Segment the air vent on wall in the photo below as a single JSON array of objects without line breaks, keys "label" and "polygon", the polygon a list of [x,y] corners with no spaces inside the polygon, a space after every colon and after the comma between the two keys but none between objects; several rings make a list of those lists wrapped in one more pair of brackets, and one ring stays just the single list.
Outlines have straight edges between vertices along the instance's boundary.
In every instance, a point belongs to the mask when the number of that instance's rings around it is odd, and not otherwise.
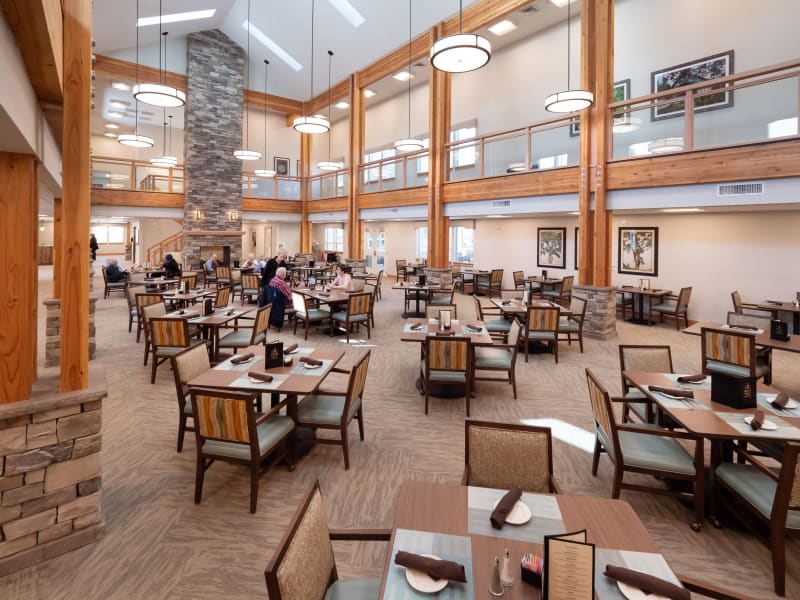
[{"label": "air vent on wall", "polygon": [[520,13],[532,13],[537,12],[541,9],[532,4],[519,10]]},{"label": "air vent on wall", "polygon": [[392,208],[391,207],[390,212],[394,213],[398,213],[399,211],[399,209],[397,208]]},{"label": "air vent on wall", "polygon": [[717,196],[720,197],[741,196],[758,195],[764,195],[764,182],[749,182],[747,183],[719,184],[717,190]]},{"label": "air vent on wall", "polygon": [[491,202],[491,205],[493,208],[506,207],[506,208],[511,206],[511,201],[509,200],[496,200]]}]

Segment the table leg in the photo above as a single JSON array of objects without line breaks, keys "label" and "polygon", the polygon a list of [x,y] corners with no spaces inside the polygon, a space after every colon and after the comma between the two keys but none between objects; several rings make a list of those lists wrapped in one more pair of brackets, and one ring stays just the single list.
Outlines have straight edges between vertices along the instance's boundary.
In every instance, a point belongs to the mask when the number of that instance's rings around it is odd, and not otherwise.
[{"label": "table leg", "polygon": [[645,325],[651,325],[653,324],[649,319],[645,319],[644,314],[644,294],[635,294],[638,295],[638,315],[636,315],[634,309],[634,315],[628,322]]},{"label": "table leg", "polygon": [[796,335],[800,335],[800,313],[796,312],[794,312],[793,317],[793,333]]}]

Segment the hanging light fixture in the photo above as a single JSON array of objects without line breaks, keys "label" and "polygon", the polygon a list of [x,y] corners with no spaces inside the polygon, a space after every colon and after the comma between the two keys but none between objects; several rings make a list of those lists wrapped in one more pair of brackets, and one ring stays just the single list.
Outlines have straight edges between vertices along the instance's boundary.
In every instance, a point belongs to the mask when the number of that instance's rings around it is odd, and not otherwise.
[{"label": "hanging light fixture", "polygon": [[399,139],[394,144],[395,150],[399,152],[410,152],[420,150],[424,147],[421,141],[411,137],[411,74],[412,50],[411,51],[412,38],[411,0],[409,0],[409,35],[408,52],[409,76],[407,80],[408,106],[408,137],[404,139]]},{"label": "hanging light fixture", "polygon": [[[124,145],[137,148],[142,148],[151,147],[155,144],[153,139],[139,134],[138,129],[138,106],[139,102],[134,98],[136,104],[135,115],[135,129],[133,134],[121,134],[117,137],[117,141]],[[138,86],[139,72],[139,29],[137,25],[136,30],[136,77]],[[136,0],[136,12],[137,24],[139,17],[139,0]]]},{"label": "hanging light fixture", "polygon": [[[266,101],[268,86],[268,69],[269,61],[264,58],[265,68],[265,81],[264,90],[265,102],[264,125],[264,168],[255,170],[255,174],[257,177],[270,178],[275,176],[275,171],[267,167],[267,112]],[[251,188],[256,186],[254,186],[251,181]]]},{"label": "hanging light fixture", "polygon": [[568,113],[584,109],[593,105],[593,93],[587,90],[583,90],[579,89],[575,90],[570,89],[570,49],[571,35],[570,31],[571,15],[571,4],[572,0],[568,0],[567,5],[568,10],[567,29],[567,90],[550,95],[545,100],[545,107],[547,111],[558,113]]},{"label": "hanging light fixture", "polygon": [[[245,133],[244,131],[245,148],[234,151],[234,157],[240,160],[245,161],[258,160],[262,158],[261,153],[255,150],[249,150],[249,104],[244,103],[245,115],[244,125]],[[251,2],[248,0],[247,19],[247,49],[245,59],[245,95],[249,87],[249,79],[250,65],[249,61],[250,43],[251,15]]]},{"label": "hanging light fixture", "polygon": [[452,73],[458,73],[472,71],[482,67],[489,62],[491,55],[491,45],[488,39],[478,34],[462,34],[463,2],[459,0],[459,33],[448,36],[436,41],[431,48],[430,57],[432,66],[439,70]]},{"label": "hanging light fixture", "polygon": [[[163,156],[152,158],[150,159],[150,163],[155,166],[172,168],[176,166],[178,162],[176,157],[171,155],[171,125],[172,115],[170,115],[169,130],[170,130],[169,141],[170,148],[168,153],[167,146],[167,122],[163,121],[163,135],[162,148],[164,152]],[[166,111],[164,107],[164,116],[166,119]]]},{"label": "hanging light fixture", "polygon": [[[331,133],[329,129],[328,134],[328,160],[319,162],[317,166],[318,169],[324,171],[337,171],[341,169],[343,165],[340,163],[331,161]],[[328,121],[330,124],[331,96],[331,72],[332,58],[334,54],[331,50],[328,50],[329,61],[328,78],[328,96],[329,100],[328,105]]]},{"label": "hanging light fixture", "polygon": [[[306,115],[304,110],[304,115],[296,118],[293,122],[293,129],[301,133],[317,134],[318,133],[327,133],[330,129],[330,120],[318,115],[310,116]],[[314,22],[315,0],[312,0],[311,47],[311,59],[310,63],[311,69],[311,101],[313,101],[314,95]]]},{"label": "hanging light fixture", "polygon": [[[138,83],[133,89],[133,95],[138,101],[155,106],[170,107],[179,107],[184,105],[186,100],[186,96],[184,92],[174,87],[166,85],[166,55],[167,51],[166,42],[166,32],[162,33],[162,0],[159,0],[159,84],[147,83]],[[164,67],[162,71],[161,39],[163,36],[164,42]],[[137,28],[137,38],[138,36],[138,26]]]}]

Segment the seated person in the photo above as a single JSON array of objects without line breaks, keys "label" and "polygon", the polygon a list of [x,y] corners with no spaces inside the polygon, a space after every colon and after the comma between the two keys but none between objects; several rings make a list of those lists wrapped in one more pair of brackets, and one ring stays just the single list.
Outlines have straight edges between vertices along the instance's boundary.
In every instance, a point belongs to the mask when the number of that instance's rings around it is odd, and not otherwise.
[{"label": "seated person", "polygon": [[125,280],[128,274],[125,270],[120,268],[117,260],[112,258],[107,261],[106,270],[107,279],[109,283],[114,283],[119,282]]},{"label": "seated person", "polygon": [[336,270],[336,276],[328,288],[332,290],[336,289],[344,291],[354,291],[352,278],[350,274],[350,268],[347,266],[337,265]]},{"label": "seated person", "polygon": [[165,275],[169,278],[177,278],[181,276],[181,269],[178,263],[174,258],[172,254],[167,254],[164,262],[162,265],[162,269],[165,271]]},{"label": "seated person", "polygon": [[274,326],[280,328],[283,324],[285,314],[285,310],[293,308],[292,292],[285,280],[287,272],[285,267],[278,267],[275,275],[270,281],[267,289],[269,298],[269,301],[272,305],[270,316],[270,323]]},{"label": "seated person", "polygon": [[204,269],[207,274],[214,273],[217,267],[220,263],[218,259],[216,254],[212,254],[210,258],[204,263]]},{"label": "seated person", "polygon": [[243,271],[248,269],[252,270],[256,264],[255,255],[251,252],[248,256],[246,261],[240,267]]},{"label": "seated person", "polygon": [[253,274],[260,274],[266,265],[266,260],[262,254],[256,262],[253,267]]}]

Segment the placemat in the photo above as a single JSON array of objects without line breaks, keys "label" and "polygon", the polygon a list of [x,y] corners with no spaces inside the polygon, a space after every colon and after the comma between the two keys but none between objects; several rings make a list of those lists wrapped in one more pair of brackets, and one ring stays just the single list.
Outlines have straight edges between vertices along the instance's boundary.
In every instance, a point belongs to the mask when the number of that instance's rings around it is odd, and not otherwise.
[{"label": "placemat", "polygon": [[617,550],[601,548],[596,548],[595,557],[595,589],[597,597],[601,600],[624,600],[625,596],[621,593],[615,580],[604,575],[605,567],[609,564],[643,572],[665,580],[678,585],[682,585],[661,554]]},{"label": "placemat", "polygon": [[762,393],[757,393],[757,402],[759,406],[771,413],[776,415],[800,418],[800,401],[792,398],[798,405],[798,407],[793,409],[780,409],[772,406],[771,402],[778,394]]},{"label": "placemat", "polygon": [[231,387],[264,390],[276,390],[286,379],[289,376],[285,374],[271,374],[274,379],[270,382],[261,382],[251,381],[246,373],[230,384]]},{"label": "placemat", "polygon": [[415,324],[407,323],[404,326],[404,333],[415,333],[428,334],[428,324],[422,324],[420,328],[416,329],[410,329]]},{"label": "placemat", "polygon": [[766,430],[764,429],[754,430],[743,420],[746,414],[738,413],[717,412],[716,415],[737,431],[749,437],[775,438],[789,440],[800,440],[800,429],[788,424],[780,418],[771,414],[768,416],[768,420],[776,424],[777,430]]},{"label": "placemat", "polygon": [[711,390],[711,377],[707,376],[703,382],[699,383],[682,383],[678,382],[678,378],[693,374],[679,374],[668,373],[663,374],[681,389],[691,390],[694,389],[704,389]]},{"label": "placemat", "polygon": [[502,529],[495,529],[491,526],[490,517],[496,503],[508,491],[470,486],[468,490],[468,532],[472,534],[506,538],[537,543],[543,543],[545,535],[565,533],[562,515],[555,496],[527,493],[523,493],[521,499],[530,509],[532,517],[528,522],[522,525],[505,524]]},{"label": "placemat", "polygon": [[305,367],[305,363],[301,363],[295,359],[295,364],[290,371],[290,374],[303,375],[317,375],[323,372],[331,366],[332,360],[321,359],[322,365],[314,368],[310,368]]}]

